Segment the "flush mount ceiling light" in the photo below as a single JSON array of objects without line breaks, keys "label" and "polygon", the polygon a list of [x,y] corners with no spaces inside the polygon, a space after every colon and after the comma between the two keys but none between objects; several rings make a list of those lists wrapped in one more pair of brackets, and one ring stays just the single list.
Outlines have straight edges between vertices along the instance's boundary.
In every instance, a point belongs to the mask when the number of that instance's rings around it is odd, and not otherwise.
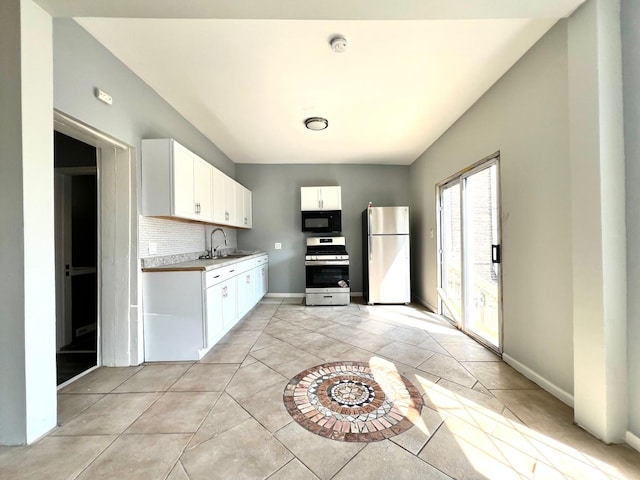
[{"label": "flush mount ceiling light", "polygon": [[324,118],[320,117],[310,117],[305,120],[304,123],[307,129],[317,131],[326,129],[328,126],[328,120]]}]

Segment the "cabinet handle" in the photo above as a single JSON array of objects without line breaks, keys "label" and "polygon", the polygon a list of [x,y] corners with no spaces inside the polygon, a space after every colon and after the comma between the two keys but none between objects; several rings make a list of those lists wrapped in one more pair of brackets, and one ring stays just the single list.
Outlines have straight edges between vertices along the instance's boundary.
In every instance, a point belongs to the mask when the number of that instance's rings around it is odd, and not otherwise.
[{"label": "cabinet handle", "polygon": [[221,275],[217,275],[212,278],[216,279],[214,278],[219,278],[220,276]]}]

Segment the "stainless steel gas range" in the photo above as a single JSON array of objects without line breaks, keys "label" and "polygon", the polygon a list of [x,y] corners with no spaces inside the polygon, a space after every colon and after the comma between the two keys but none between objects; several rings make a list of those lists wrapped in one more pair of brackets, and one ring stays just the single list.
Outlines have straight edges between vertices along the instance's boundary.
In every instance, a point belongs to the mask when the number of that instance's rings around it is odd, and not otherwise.
[{"label": "stainless steel gas range", "polygon": [[313,237],[307,239],[307,247],[305,259],[306,281],[306,305],[348,305],[350,301],[349,272],[349,257],[345,245],[345,237]]}]

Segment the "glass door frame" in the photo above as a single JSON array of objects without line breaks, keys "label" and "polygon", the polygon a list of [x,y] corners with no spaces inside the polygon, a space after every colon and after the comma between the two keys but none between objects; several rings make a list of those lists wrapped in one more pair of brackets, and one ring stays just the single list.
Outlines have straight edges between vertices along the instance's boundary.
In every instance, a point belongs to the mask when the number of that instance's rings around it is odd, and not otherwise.
[{"label": "glass door frame", "polygon": [[[437,234],[437,273],[438,313],[442,315],[455,326],[481,344],[501,356],[503,347],[502,281],[502,259],[500,257],[498,273],[498,345],[493,345],[481,336],[466,328],[465,322],[466,314],[465,310],[468,296],[467,276],[468,250],[465,246],[468,239],[465,235],[465,227],[468,217],[465,207],[465,179],[494,165],[496,166],[496,194],[497,244],[502,258],[501,204],[500,173],[500,152],[498,151],[447,178],[436,185],[436,212]],[[454,311],[446,304],[448,303],[442,283],[444,276],[443,269],[445,265],[443,258],[443,248],[442,241],[444,209],[442,205],[442,195],[443,189],[459,184],[460,196],[460,218],[461,272],[462,285],[461,294],[461,318],[450,318],[443,313],[445,308],[454,314]]]}]

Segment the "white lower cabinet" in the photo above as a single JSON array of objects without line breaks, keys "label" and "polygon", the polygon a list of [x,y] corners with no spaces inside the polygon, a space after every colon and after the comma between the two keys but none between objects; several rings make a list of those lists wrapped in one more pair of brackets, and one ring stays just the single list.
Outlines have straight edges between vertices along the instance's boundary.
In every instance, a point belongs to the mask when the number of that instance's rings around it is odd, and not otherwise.
[{"label": "white lower cabinet", "polygon": [[267,292],[268,257],[265,255],[204,272],[200,271],[165,271],[143,272],[143,297],[145,361],[164,361],[199,360],[247,313],[252,309]]},{"label": "white lower cabinet", "polygon": [[241,273],[238,277],[238,315],[243,316],[252,308],[254,299],[254,274],[252,270]]},{"label": "white lower cabinet", "polygon": [[205,309],[203,299],[203,272],[185,271],[176,272],[147,272],[143,274],[144,336],[145,361],[184,360],[195,360],[200,359],[204,348],[204,323]]}]

